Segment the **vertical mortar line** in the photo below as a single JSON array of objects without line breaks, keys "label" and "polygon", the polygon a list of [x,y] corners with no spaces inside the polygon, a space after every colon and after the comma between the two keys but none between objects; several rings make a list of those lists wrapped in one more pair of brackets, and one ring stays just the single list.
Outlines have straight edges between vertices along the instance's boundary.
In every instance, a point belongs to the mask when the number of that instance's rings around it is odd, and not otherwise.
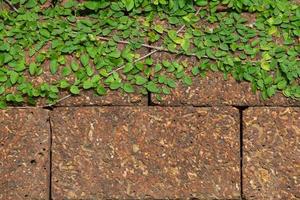
[{"label": "vertical mortar line", "polygon": [[49,175],[48,186],[49,184],[48,192],[49,192],[48,196],[49,200],[52,200],[52,138],[53,140],[52,135],[53,137],[52,132],[52,125],[51,116],[50,114],[51,110],[50,110],[48,115],[49,123],[50,134],[49,141],[49,167],[48,165],[49,169]]},{"label": "vertical mortar line", "polygon": [[237,107],[239,109],[240,119],[240,188],[240,198],[241,200],[245,200],[243,189],[244,188],[243,183],[243,152],[243,135],[244,131],[243,116],[243,112],[249,107],[247,106],[241,106]]},{"label": "vertical mortar line", "polygon": [[[147,96],[147,106],[152,106],[153,105],[152,100],[152,96],[150,91],[148,91]],[[153,50],[152,49],[147,48],[147,53],[149,53]],[[148,81],[151,81],[151,73],[148,79]],[[147,41],[147,44],[150,45],[151,45],[150,41]],[[151,68],[153,69],[154,66],[152,64]],[[152,58],[152,55],[149,57]]]}]

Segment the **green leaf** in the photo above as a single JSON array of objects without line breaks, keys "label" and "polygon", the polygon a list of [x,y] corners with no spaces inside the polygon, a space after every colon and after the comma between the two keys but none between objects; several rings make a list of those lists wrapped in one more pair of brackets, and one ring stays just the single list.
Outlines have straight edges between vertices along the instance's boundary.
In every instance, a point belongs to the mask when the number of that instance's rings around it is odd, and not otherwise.
[{"label": "green leaf", "polygon": [[181,40],[183,40],[177,37],[177,32],[174,30],[170,30],[169,32],[168,30],[168,35],[171,40],[177,44],[181,44]]},{"label": "green leaf", "polygon": [[17,82],[19,78],[19,74],[18,73],[14,71],[10,71],[9,73],[10,77],[10,80],[13,85],[17,83],[15,82]]},{"label": "green leaf", "polygon": [[174,80],[170,79],[167,80],[167,85],[172,88],[175,88],[176,86],[176,84]]},{"label": "green leaf", "polygon": [[125,73],[127,73],[131,71],[134,67],[135,66],[131,63],[127,63],[124,68],[123,71]]},{"label": "green leaf", "polygon": [[1,101],[0,99],[0,109],[4,109],[8,106],[7,105],[5,101]]},{"label": "green leaf", "polygon": [[10,47],[11,46],[7,43],[5,43],[3,42],[0,46],[0,51],[9,51]]},{"label": "green leaf", "polygon": [[0,95],[1,95],[5,92],[5,88],[2,86],[0,86]]},{"label": "green leaf", "polygon": [[123,85],[119,82],[115,81],[111,83],[110,83],[109,87],[111,88],[109,89],[116,90],[118,89]]},{"label": "green leaf", "polygon": [[182,40],[181,46],[185,52],[188,52],[190,46],[190,42],[189,39],[186,39]]},{"label": "green leaf", "polygon": [[91,80],[87,80],[83,82],[83,88],[85,89],[89,89],[93,87],[93,84]]},{"label": "green leaf", "polygon": [[37,67],[36,63],[30,63],[29,67],[29,71],[30,75],[33,75],[31,76],[35,75],[36,71],[37,71]]},{"label": "green leaf", "polygon": [[129,11],[133,9],[134,7],[134,0],[122,0],[122,2],[125,6],[127,11]]},{"label": "green leaf", "polygon": [[187,85],[189,86],[192,85],[192,78],[188,76],[184,76],[183,78],[183,82]]},{"label": "green leaf", "polygon": [[276,88],[275,87],[271,87],[267,89],[267,93],[268,97],[272,97],[276,92]]},{"label": "green leaf", "polygon": [[63,89],[68,88],[70,85],[67,80],[62,80],[60,83],[60,87]]},{"label": "green leaf", "polygon": [[62,74],[63,76],[67,76],[71,74],[72,72],[70,68],[71,67],[64,67],[62,70]]},{"label": "green leaf", "polygon": [[70,89],[70,91],[71,93],[76,95],[80,93],[80,91],[78,87],[74,85],[72,85]]},{"label": "green leaf", "polygon": [[267,71],[271,70],[270,69],[270,64],[268,62],[264,62],[264,60],[261,64],[261,68]]},{"label": "green leaf", "polygon": [[134,89],[132,85],[128,83],[125,83],[123,86],[124,91],[128,93],[133,93],[134,91]]},{"label": "green leaf", "polygon": [[51,38],[49,37],[51,36],[49,31],[46,29],[41,29],[40,32],[41,35],[47,38]]},{"label": "green leaf", "polygon": [[87,66],[89,63],[89,56],[86,54],[82,54],[80,58],[80,60],[83,66]]},{"label": "green leaf", "polygon": [[204,6],[208,5],[208,1],[206,0],[196,0],[196,5],[200,6]]},{"label": "green leaf", "polygon": [[59,66],[57,60],[55,59],[56,60],[51,60],[50,63],[50,71],[53,75],[54,74],[57,72]]},{"label": "green leaf", "polygon": [[145,78],[139,75],[137,75],[135,76],[136,82],[136,84],[139,85],[143,85],[147,82],[149,81]]},{"label": "green leaf", "polygon": [[73,61],[72,60],[71,67],[74,72],[78,71],[79,67],[78,63]]},{"label": "green leaf", "polygon": [[159,93],[159,89],[155,83],[151,81],[149,82],[148,82],[146,86],[145,86],[148,91],[154,93]]},{"label": "green leaf", "polygon": [[283,90],[281,89],[285,89],[287,85],[287,81],[285,80],[283,80],[277,83],[277,85],[278,89]]},{"label": "green leaf", "polygon": [[199,67],[193,67],[192,72],[193,75],[195,76],[199,74],[200,72],[200,71]]},{"label": "green leaf", "polygon": [[115,58],[119,58],[121,56],[121,52],[119,50],[116,50],[112,51],[110,54],[109,52],[109,56]]},{"label": "green leaf", "polygon": [[97,94],[101,95],[105,95],[107,92],[105,88],[103,86],[99,85],[99,87],[98,85],[96,90]]},{"label": "green leaf", "polygon": [[164,29],[162,25],[159,24],[154,26],[154,30],[161,34],[164,32]]},{"label": "green leaf", "polygon": [[82,4],[87,8],[91,10],[98,10],[100,8],[100,4],[102,3],[95,1],[87,1]]}]

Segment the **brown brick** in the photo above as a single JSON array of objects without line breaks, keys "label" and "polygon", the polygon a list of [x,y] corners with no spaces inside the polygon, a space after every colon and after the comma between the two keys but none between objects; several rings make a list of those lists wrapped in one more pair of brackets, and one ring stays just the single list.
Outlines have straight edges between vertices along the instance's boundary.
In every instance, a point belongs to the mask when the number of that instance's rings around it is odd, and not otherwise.
[{"label": "brown brick", "polygon": [[48,112],[44,110],[36,110],[38,109],[26,110],[11,109],[0,111],[0,174],[0,200],[47,199],[48,195],[49,149],[49,137],[50,129],[48,119]]},{"label": "brown brick", "polygon": [[[188,87],[181,82],[178,82],[176,88],[172,90],[170,95],[161,95],[163,100],[158,101],[155,94],[152,94],[152,100],[155,104],[162,105],[178,105],[211,106],[229,105],[244,106],[268,105],[275,106],[300,105],[300,101],[289,99],[279,93],[270,99],[263,101],[259,92],[255,95],[251,90],[251,84],[247,82],[238,82],[230,75],[226,81],[222,72],[208,72],[206,77],[198,76],[194,77],[190,74],[193,80],[193,85]],[[199,59],[173,55],[168,53],[160,52],[152,56],[155,62],[161,63],[162,60],[184,62],[188,63],[187,71],[191,71],[192,68],[199,65]]]},{"label": "brown brick", "polygon": [[61,108],[55,109],[51,116],[53,128],[53,169],[52,173],[53,181],[53,199],[105,199],[110,198],[123,199],[144,198],[167,199],[195,197],[209,199],[222,198],[220,199],[238,198],[240,193],[239,166],[239,111],[233,108],[174,108],[152,107],[114,107],[96,108],[90,107],[88,108]]},{"label": "brown brick", "polygon": [[244,145],[243,172],[244,192],[246,199],[300,199],[300,147],[299,143],[300,137],[300,108],[250,108],[245,111],[244,118]]}]

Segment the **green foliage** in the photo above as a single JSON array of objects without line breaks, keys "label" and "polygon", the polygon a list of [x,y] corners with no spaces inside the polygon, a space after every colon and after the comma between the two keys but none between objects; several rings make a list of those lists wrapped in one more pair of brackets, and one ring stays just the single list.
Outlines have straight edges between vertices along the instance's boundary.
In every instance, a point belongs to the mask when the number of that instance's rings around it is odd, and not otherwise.
[{"label": "green foliage", "polygon": [[[57,100],[61,91],[67,91],[76,96],[83,90],[94,90],[97,95],[104,95],[110,90],[119,90],[127,93],[140,92],[144,95],[148,92],[167,95],[181,83],[187,86],[193,85],[193,76],[203,76],[207,70],[223,72],[225,76],[230,75],[239,81],[250,81],[253,91],[261,90],[262,98],[269,98],[280,90],[285,96],[300,100],[300,65],[299,61],[300,7],[295,3],[285,0],[160,0],[82,1],[70,0],[51,7],[48,0],[10,0],[19,12],[0,10],[0,109],[9,104],[35,103],[38,98],[46,98],[51,104]],[[163,50],[162,58],[156,56],[139,59],[146,54],[145,48]],[[185,59],[175,59],[177,54]],[[174,56],[167,58],[166,54]],[[178,33],[180,27],[184,28]]]}]

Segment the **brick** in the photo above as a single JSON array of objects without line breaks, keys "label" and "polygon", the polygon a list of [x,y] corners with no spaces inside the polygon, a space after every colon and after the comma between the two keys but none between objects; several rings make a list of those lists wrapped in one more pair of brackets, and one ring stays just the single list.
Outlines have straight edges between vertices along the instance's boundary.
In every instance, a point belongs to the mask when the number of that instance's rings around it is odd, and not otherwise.
[{"label": "brick", "polygon": [[147,198],[162,199],[187,198],[192,197],[210,199],[227,199],[238,198],[240,193],[239,150],[239,111],[234,108],[188,108],[138,107],[104,107],[100,108],[88,107],[84,108],[57,108],[51,115],[53,135],[53,165],[52,172],[53,182],[52,193],[53,199],[106,199],[110,198],[123,199],[142,199]]},{"label": "brick", "polygon": [[300,199],[300,147],[299,143],[300,137],[300,108],[250,108],[245,111],[244,116],[244,146],[243,169],[243,176],[244,194],[247,199]]},{"label": "brick", "polygon": [[47,199],[48,197],[48,189],[49,157],[49,139],[50,129],[48,119],[48,112],[44,110],[31,109],[21,110],[17,109],[1,110],[0,113],[0,176],[0,200]]},{"label": "brick", "polygon": [[220,106],[224,105],[245,106],[259,106],[263,105],[274,106],[300,106],[300,101],[290,99],[278,93],[273,97],[267,100],[262,100],[260,93],[254,94],[251,90],[251,84],[247,82],[238,82],[230,75],[226,81],[222,72],[208,72],[206,77],[196,76],[191,75],[191,71],[193,67],[199,65],[199,61],[197,59],[184,56],[178,56],[163,52],[159,53],[155,54],[152,57],[156,63],[161,63],[162,60],[168,60],[180,62],[186,62],[188,65],[187,71],[188,71],[193,80],[193,84],[188,87],[181,82],[178,82],[176,88],[172,90],[170,95],[161,95],[162,99],[161,101],[157,100],[157,95],[152,93],[152,102],[158,105],[173,105],[179,106],[183,105],[204,106]]}]

